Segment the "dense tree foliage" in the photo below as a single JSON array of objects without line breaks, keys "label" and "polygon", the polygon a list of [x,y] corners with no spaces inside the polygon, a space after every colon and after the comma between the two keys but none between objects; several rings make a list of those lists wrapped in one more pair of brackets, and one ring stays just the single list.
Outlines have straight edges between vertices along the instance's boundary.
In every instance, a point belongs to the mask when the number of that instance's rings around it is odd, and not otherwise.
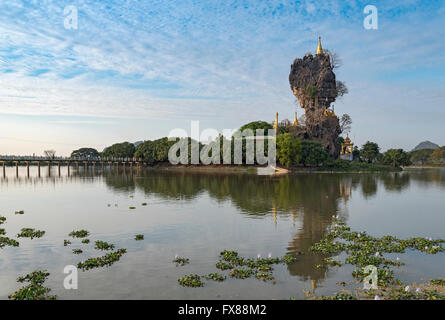
[{"label": "dense tree foliage", "polygon": [[281,164],[285,166],[289,166],[300,163],[301,159],[301,154],[302,148],[300,139],[292,137],[289,133],[278,135],[277,140],[277,147],[276,149],[277,161]]},{"label": "dense tree foliage", "polygon": [[379,157],[380,149],[377,143],[376,143],[368,141],[362,146],[362,148],[360,151],[360,155],[364,161],[368,162],[369,163],[375,162]]},{"label": "dense tree foliage", "polygon": [[269,129],[273,129],[273,127],[270,123],[263,121],[254,121],[256,122],[251,122],[242,126],[239,130],[241,132],[247,129],[249,129],[253,130],[254,134],[255,136],[256,134],[256,130],[259,129],[264,129],[264,134],[267,135],[267,130]]},{"label": "dense tree foliage", "polygon": [[434,151],[434,149],[419,149],[421,150],[417,150],[410,152],[410,159],[413,163],[417,163],[424,164],[431,160],[430,156],[431,156]]},{"label": "dense tree foliage", "polygon": [[301,163],[305,166],[318,166],[323,164],[328,158],[328,154],[327,150],[323,148],[323,147],[320,143],[308,140],[302,140],[301,143],[302,148],[301,155]]},{"label": "dense tree foliage", "polygon": [[96,149],[92,148],[82,148],[72,151],[71,156],[71,158],[95,158],[99,157],[100,154],[99,153]]},{"label": "dense tree foliage", "polygon": [[410,165],[411,163],[409,154],[402,149],[390,149],[385,152],[385,153],[382,160],[383,164],[388,165],[395,167]]},{"label": "dense tree foliage", "polygon": [[134,155],[135,158],[140,158],[147,162],[152,163],[168,161],[168,151],[176,142],[176,140],[172,141],[168,141],[168,137],[165,137],[160,139],[152,141],[149,140],[145,141],[137,146]]},{"label": "dense tree foliage", "polygon": [[135,152],[135,148],[133,144],[128,142],[124,142],[122,143],[118,143],[111,145],[113,146],[108,147],[102,152],[101,156],[104,157],[125,158],[132,158]]},{"label": "dense tree foliage", "polygon": [[442,146],[433,151],[433,153],[431,155],[431,159],[436,160],[444,160],[445,158],[445,146]]}]

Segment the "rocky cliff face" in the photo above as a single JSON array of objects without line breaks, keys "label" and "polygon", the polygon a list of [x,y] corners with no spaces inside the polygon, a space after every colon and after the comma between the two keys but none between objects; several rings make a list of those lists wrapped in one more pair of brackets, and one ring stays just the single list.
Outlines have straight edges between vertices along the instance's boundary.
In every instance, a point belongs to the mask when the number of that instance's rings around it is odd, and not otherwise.
[{"label": "rocky cliff face", "polygon": [[330,155],[334,157],[338,157],[340,151],[340,147],[336,142],[341,131],[338,117],[334,115],[324,115],[325,108],[329,108],[338,95],[336,84],[336,78],[331,66],[329,54],[319,54],[314,56],[309,54],[300,59],[300,58],[295,59],[291,67],[289,79],[291,89],[298,100],[300,105],[305,110],[306,120],[306,126],[292,131],[295,135],[302,138],[314,140],[319,142],[328,150]]}]

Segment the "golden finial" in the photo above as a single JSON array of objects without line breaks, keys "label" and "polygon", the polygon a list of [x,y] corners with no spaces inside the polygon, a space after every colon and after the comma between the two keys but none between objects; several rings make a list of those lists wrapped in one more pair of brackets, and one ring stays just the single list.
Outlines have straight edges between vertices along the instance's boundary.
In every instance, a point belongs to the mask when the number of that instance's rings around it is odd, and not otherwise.
[{"label": "golden finial", "polygon": [[319,40],[316,54],[318,55],[319,54],[323,54],[323,51],[321,43],[321,38],[319,35]]},{"label": "golden finial", "polygon": [[297,117],[297,112],[295,112],[294,120],[293,124],[294,126],[298,126],[299,124]]},{"label": "golden finial", "polygon": [[276,112],[275,122],[274,123],[273,127],[275,130],[276,135],[278,132],[278,112]]}]

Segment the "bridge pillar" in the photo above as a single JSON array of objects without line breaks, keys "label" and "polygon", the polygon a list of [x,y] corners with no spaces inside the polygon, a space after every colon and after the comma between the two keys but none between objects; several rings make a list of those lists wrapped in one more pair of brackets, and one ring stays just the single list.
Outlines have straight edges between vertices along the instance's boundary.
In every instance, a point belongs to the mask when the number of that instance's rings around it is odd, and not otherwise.
[{"label": "bridge pillar", "polygon": [[4,161],[2,166],[3,168],[3,176],[5,179],[6,175],[5,162]]},{"label": "bridge pillar", "polygon": [[52,162],[48,161],[48,176],[51,176],[51,163]]},{"label": "bridge pillar", "polygon": [[67,166],[68,176],[70,176],[70,163],[71,165],[70,161],[68,161]]},{"label": "bridge pillar", "polygon": [[61,174],[61,164],[59,160],[58,165],[58,175],[60,178]]},{"label": "bridge pillar", "polygon": [[27,168],[27,176],[29,179],[30,175],[30,166],[28,161],[26,162]]},{"label": "bridge pillar", "polygon": [[42,176],[41,175],[41,163],[42,162],[38,161],[38,177]]},{"label": "bridge pillar", "polygon": [[18,177],[18,164],[19,164],[17,160],[16,162],[16,177]]}]

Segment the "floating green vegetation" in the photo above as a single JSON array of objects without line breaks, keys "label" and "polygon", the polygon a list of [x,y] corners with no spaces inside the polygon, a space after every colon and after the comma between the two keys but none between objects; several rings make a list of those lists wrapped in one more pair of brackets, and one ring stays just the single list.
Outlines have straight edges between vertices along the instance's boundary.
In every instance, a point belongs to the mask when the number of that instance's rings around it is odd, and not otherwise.
[{"label": "floating green vegetation", "polygon": [[323,296],[319,299],[322,300],[356,300],[358,299],[354,296],[348,293],[336,293],[335,295],[331,296]]},{"label": "floating green vegetation", "polygon": [[81,242],[84,244],[86,244],[90,243],[90,241],[87,237],[85,240],[84,238]]},{"label": "floating green vegetation", "polygon": [[36,230],[32,228],[22,228],[20,233],[16,236],[19,237],[21,237],[33,239],[34,238],[38,238],[42,237],[45,233],[45,231],[37,230]]},{"label": "floating green vegetation", "polygon": [[445,279],[434,279],[429,282],[434,285],[445,286]]},{"label": "floating green vegetation", "polygon": [[[352,272],[352,276],[360,281],[370,274],[370,272],[365,272],[363,268],[369,265],[377,267],[378,286],[388,286],[401,285],[401,281],[395,278],[393,267],[397,267],[404,264],[398,257],[393,260],[385,258],[383,254],[390,253],[404,253],[406,249],[417,250],[429,254],[434,254],[444,251],[442,244],[445,240],[434,240],[431,238],[422,238],[418,237],[405,240],[390,236],[384,236],[380,238],[373,237],[364,232],[357,232],[353,231],[343,222],[334,217],[333,222],[334,224],[329,233],[321,240],[310,248],[310,251],[326,254],[335,255],[345,252],[346,257],[344,262],[359,267]],[[324,261],[327,265],[341,266],[342,262],[327,257]]]},{"label": "floating green vegetation", "polygon": [[17,214],[22,215],[24,214],[24,211],[22,210],[18,211],[15,211],[16,216]]},{"label": "floating green vegetation", "polygon": [[0,216],[0,224],[2,224],[6,221],[6,217],[2,216]]},{"label": "floating green vegetation", "polygon": [[54,300],[58,297],[49,295],[50,289],[43,286],[43,284],[47,278],[50,274],[44,270],[39,270],[18,278],[17,281],[21,283],[28,282],[29,284],[8,296],[9,299],[14,300]]},{"label": "floating green vegetation", "polygon": [[6,235],[6,233],[5,229],[1,229],[0,227],[0,235]]},{"label": "floating green vegetation", "polygon": [[84,252],[80,249],[73,249],[73,253],[76,254],[80,254]]},{"label": "floating green vegetation", "polygon": [[297,258],[296,258],[290,254],[287,254],[283,256],[281,260],[283,260],[281,261],[287,264],[291,264],[297,261]]},{"label": "floating green vegetation", "polygon": [[273,281],[274,279],[272,273],[260,271],[255,274],[255,278],[259,279],[260,280],[267,281],[269,280]]},{"label": "floating green vegetation", "polygon": [[337,266],[341,267],[342,265],[342,263],[340,261],[332,259],[333,258],[325,258],[324,260],[326,264],[333,266]]},{"label": "floating green vegetation", "polygon": [[205,283],[201,281],[201,276],[200,276],[196,274],[190,274],[178,279],[179,284],[186,287],[202,287],[204,284]]},{"label": "floating green vegetation", "polygon": [[95,249],[102,250],[113,250],[115,246],[106,242],[102,241],[96,241],[95,244]]},{"label": "floating green vegetation", "polygon": [[216,273],[211,273],[204,277],[207,278],[205,279],[221,282],[225,280],[226,280],[226,276]]},{"label": "floating green vegetation", "polygon": [[232,277],[239,279],[244,279],[248,278],[252,275],[254,271],[252,269],[248,268],[240,267],[241,268],[236,268],[231,270],[229,274]]},{"label": "floating green vegetation", "polygon": [[69,237],[70,236],[74,238],[84,238],[88,236],[89,234],[90,233],[86,230],[82,230],[84,229],[76,231],[73,230],[73,231],[69,233]]},{"label": "floating green vegetation", "polygon": [[220,262],[216,263],[216,268],[220,269],[221,270],[228,270],[233,268],[234,267],[230,264],[226,262],[218,261]]},{"label": "floating green vegetation", "polygon": [[121,256],[126,253],[126,249],[119,249],[117,250],[109,253],[104,256],[101,257],[91,258],[83,262],[79,262],[77,266],[78,268],[83,270],[83,271],[95,268],[107,266],[111,266],[114,263],[120,260]]},{"label": "floating green vegetation", "polygon": [[147,203],[143,202],[145,203],[140,204],[143,206],[147,206]]},{"label": "floating green vegetation", "polygon": [[184,258],[176,256],[174,260],[172,262],[176,263],[176,266],[183,266],[189,263],[189,259],[188,258]]},{"label": "floating green vegetation", "polygon": [[71,241],[69,240],[64,240],[64,246],[67,246],[71,244]]},{"label": "floating green vegetation", "polygon": [[140,241],[140,240],[144,240],[144,235],[142,234],[138,234],[135,236],[135,240]]},{"label": "floating green vegetation", "polygon": [[133,210],[137,208],[135,206],[131,206],[130,205],[129,209]]},{"label": "floating green vegetation", "polygon": [[[273,264],[290,264],[295,262],[296,258],[289,254],[287,254],[281,258],[273,258],[270,253],[268,258],[262,258],[258,255],[257,259],[241,257],[236,251],[225,250],[220,252],[220,260],[216,264],[216,268],[222,270],[229,270],[229,277],[240,279],[245,279],[254,275],[257,279],[265,281],[271,281],[275,282],[273,275]],[[203,277],[207,279],[212,279],[216,281],[222,281],[226,279],[226,277],[217,273],[212,273]]]},{"label": "floating green vegetation", "polygon": [[4,237],[0,236],[0,248],[2,248],[6,246],[10,246],[17,247],[19,246],[19,242],[13,239],[6,237]]}]

